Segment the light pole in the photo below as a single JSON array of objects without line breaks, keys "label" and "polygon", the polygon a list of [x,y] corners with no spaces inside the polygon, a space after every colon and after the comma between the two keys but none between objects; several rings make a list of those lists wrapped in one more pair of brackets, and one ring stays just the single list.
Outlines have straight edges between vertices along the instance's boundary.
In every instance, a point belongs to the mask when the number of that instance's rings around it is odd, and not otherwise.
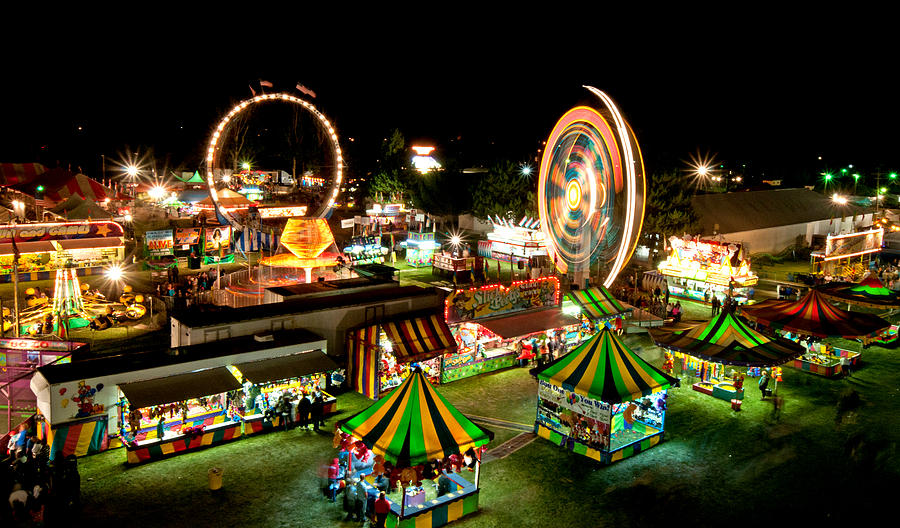
[{"label": "light pole", "polygon": [[131,183],[132,205],[131,212],[133,218],[136,212],[136,185],[135,183],[138,172],[138,168],[134,165],[130,165],[126,167],[126,173],[131,179]]}]

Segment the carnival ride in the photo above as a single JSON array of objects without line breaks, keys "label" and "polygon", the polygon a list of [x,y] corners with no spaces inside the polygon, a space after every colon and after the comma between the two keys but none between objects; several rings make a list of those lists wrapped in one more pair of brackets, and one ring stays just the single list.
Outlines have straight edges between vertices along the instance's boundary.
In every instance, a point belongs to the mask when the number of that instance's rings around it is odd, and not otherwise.
[{"label": "carnival ride", "polygon": [[274,102],[282,102],[304,110],[313,117],[320,135],[327,138],[331,150],[330,173],[317,177],[307,176],[306,179],[315,183],[315,187],[324,191],[324,198],[320,204],[311,210],[310,218],[324,218],[328,216],[338,196],[343,176],[343,157],[334,125],[314,105],[298,97],[284,93],[277,94],[262,94],[241,102],[236,105],[223,117],[215,128],[208,145],[206,158],[207,166],[207,180],[210,196],[219,215],[240,231],[243,227],[236,215],[222,201],[221,196],[222,190],[228,188],[233,176],[242,178],[245,173],[249,184],[259,185],[262,172],[246,170],[234,175],[223,170],[216,164],[221,158],[221,144],[229,132],[229,125],[246,111],[259,105]]},{"label": "carnival ride", "polygon": [[643,219],[645,199],[645,182],[643,162],[638,144],[633,132],[610,97],[596,88],[584,86],[601,101],[600,107],[580,106],[571,109],[562,116],[551,131],[540,165],[538,195],[540,222],[549,255],[561,273],[573,273],[576,284],[583,285],[596,268],[604,286],[610,287],[629,259],[637,244]]},{"label": "carnival ride", "polygon": [[[140,294],[134,294],[130,286],[125,286],[125,291],[118,301],[108,300],[98,291],[91,291],[87,284],[80,284],[75,268],[61,268],[56,271],[53,297],[49,299],[39,298],[39,302],[31,302],[35,293],[31,287],[26,292],[26,302],[30,306],[19,313],[19,321],[20,331],[32,335],[44,335],[56,333],[62,336],[66,332],[71,329],[91,326],[92,329],[101,330],[111,327],[118,321],[139,320],[146,314],[146,307],[142,304],[145,298]],[[60,328],[60,319],[65,320],[65,324]]]}]

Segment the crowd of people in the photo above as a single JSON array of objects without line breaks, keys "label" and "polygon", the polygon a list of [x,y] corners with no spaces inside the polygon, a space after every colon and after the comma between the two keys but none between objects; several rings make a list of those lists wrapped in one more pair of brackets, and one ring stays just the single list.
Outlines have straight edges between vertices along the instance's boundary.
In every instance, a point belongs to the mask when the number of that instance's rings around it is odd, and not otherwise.
[{"label": "crowd of people", "polygon": [[179,276],[176,268],[170,268],[167,282],[163,283],[158,283],[156,287],[156,294],[165,300],[169,305],[182,304],[186,307],[192,306],[199,294],[214,288],[217,276],[215,268],[208,271],[203,271],[198,274],[185,277],[183,281],[179,281]]},{"label": "crowd of people", "polygon": [[77,512],[80,496],[80,479],[77,469],[77,460],[73,455],[57,463],[49,463],[50,447],[36,436],[25,423],[11,433],[6,448],[6,457],[0,465],[0,484],[8,500],[0,509],[0,526],[21,527],[54,525],[54,520],[70,519],[72,512]]}]

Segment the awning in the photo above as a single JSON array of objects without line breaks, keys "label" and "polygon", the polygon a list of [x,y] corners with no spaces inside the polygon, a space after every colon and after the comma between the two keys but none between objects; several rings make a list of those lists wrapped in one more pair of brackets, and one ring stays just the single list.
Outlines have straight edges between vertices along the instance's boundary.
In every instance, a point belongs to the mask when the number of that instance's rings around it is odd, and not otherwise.
[{"label": "awning", "polygon": [[518,337],[541,331],[558,328],[581,323],[578,319],[564,314],[559,308],[554,308],[513,315],[505,317],[481,321],[474,321],[505,339]]},{"label": "awning", "polygon": [[[56,250],[50,241],[34,241],[30,242],[17,242],[16,245],[20,254],[33,253],[55,252]],[[4,243],[0,245],[0,255],[13,255],[14,253],[12,243]]]},{"label": "awning", "polygon": [[124,243],[121,237],[107,237],[103,238],[97,238],[75,239],[60,240],[56,241],[59,245],[61,250],[94,249],[105,248],[124,247]]},{"label": "awning", "polygon": [[575,290],[568,293],[567,297],[581,309],[583,313],[592,319],[597,320],[605,320],[618,316],[632,310],[627,308],[613,296],[603,285],[597,287],[593,287],[583,290]]},{"label": "awning", "polygon": [[442,316],[433,314],[428,316],[418,317],[397,321],[383,323],[382,327],[392,345],[393,353],[400,363],[405,363],[429,359],[445,353],[454,353],[457,348],[456,342]]},{"label": "awning", "polygon": [[241,385],[226,367],[216,367],[200,371],[143,381],[122,384],[118,386],[128,399],[131,405],[140,408],[221,393],[241,388]]},{"label": "awning", "polygon": [[244,377],[254,383],[262,383],[298,377],[318,373],[331,371],[338,368],[337,364],[322,351],[318,350],[264,360],[244,363],[234,365]]}]

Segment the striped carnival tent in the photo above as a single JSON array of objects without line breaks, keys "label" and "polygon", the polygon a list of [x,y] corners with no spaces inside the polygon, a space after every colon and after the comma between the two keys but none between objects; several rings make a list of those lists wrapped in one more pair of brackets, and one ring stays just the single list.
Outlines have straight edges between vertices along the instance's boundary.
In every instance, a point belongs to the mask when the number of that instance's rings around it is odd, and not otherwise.
[{"label": "striped carnival tent", "polygon": [[900,309],[900,293],[885,287],[883,283],[874,275],[869,275],[859,283],[834,282],[818,287],[821,296],[832,301],[842,302],[868,308],[887,309]]},{"label": "striped carnival tent", "polygon": [[566,298],[578,306],[585,315],[590,318],[597,321],[601,321],[621,316],[632,310],[631,308],[625,308],[609,291],[605,286],[602,285],[581,290],[573,290],[566,295]]},{"label": "striped carnival tent", "polygon": [[841,337],[849,339],[860,339],[865,342],[879,335],[891,326],[888,322],[875,315],[845,311],[830,304],[818,290],[813,289],[798,301],[787,301],[769,300],[750,306],[739,306],[739,312],[743,317],[760,325],[775,329],[802,335],[821,337]]},{"label": "striped carnival tent", "polygon": [[340,424],[341,430],[361,441],[377,455],[381,455],[395,466],[404,468],[463,453],[470,449],[485,445],[494,437],[493,433],[475,424],[456,409],[432,386],[420,369],[416,368],[408,378],[388,395]]},{"label": "striped carnival tent", "polygon": [[655,343],[661,347],[722,364],[755,367],[767,367],[780,365],[804,353],[805,349],[800,345],[784,338],[770,338],[750,328],[729,310],[724,310],[705,325],[700,325],[686,330],[670,331],[659,329],[650,329],[650,333]]},{"label": "striped carnival tent", "polygon": [[378,386],[378,370],[381,347],[380,336],[383,331],[391,345],[392,352],[399,363],[410,363],[430,359],[442,354],[453,353],[457,350],[456,341],[442,315],[434,312],[420,315],[408,315],[404,318],[367,326],[350,331],[348,335],[348,363],[351,386],[360,393],[371,398],[376,398],[381,390]]},{"label": "striped carnival tent", "polygon": [[539,379],[585,397],[612,404],[631,401],[678,385],[679,381],[654,367],[625,346],[610,329],[604,328],[601,331],[566,355],[544,366],[530,371]]},{"label": "striped carnival tent", "polygon": [[244,226],[243,230],[237,232],[234,241],[235,248],[243,253],[264,250],[273,251],[278,247],[280,240],[280,235],[277,233],[264,231],[248,226]]},{"label": "striped carnival tent", "polygon": [[42,164],[38,163],[0,163],[0,187],[12,186],[31,183],[48,170]]}]

